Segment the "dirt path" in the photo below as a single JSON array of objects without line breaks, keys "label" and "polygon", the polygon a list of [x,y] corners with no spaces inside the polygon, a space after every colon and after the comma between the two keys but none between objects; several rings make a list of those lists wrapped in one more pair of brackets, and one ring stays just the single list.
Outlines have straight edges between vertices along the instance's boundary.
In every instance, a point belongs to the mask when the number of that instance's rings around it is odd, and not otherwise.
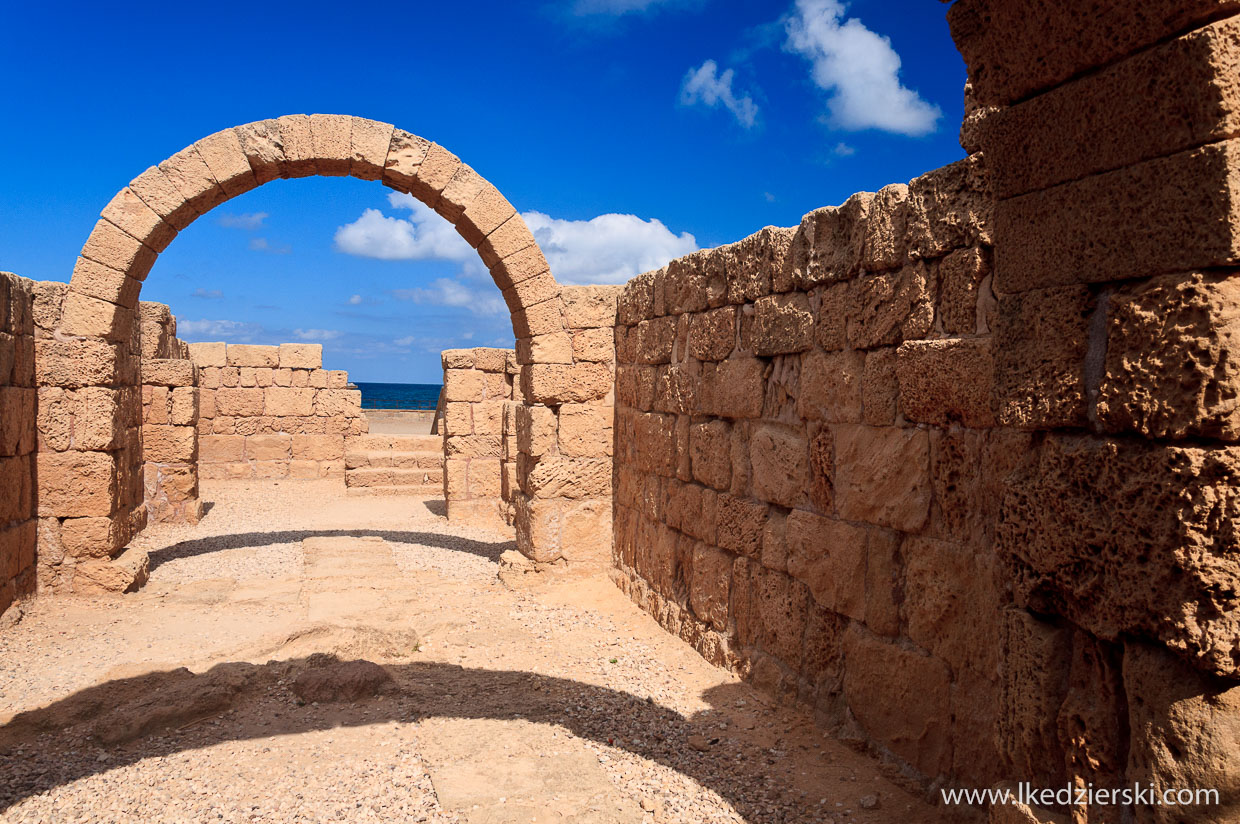
[{"label": "dirt path", "polygon": [[151,527],[139,540],[152,557],[152,577],[144,591],[111,600],[43,599],[0,632],[0,821],[452,822],[928,822],[952,820],[885,778],[875,763],[816,731],[805,715],[769,705],[759,694],[708,664],[629,603],[606,579],[551,579],[532,588],[509,589],[498,577],[500,553],[513,548],[508,536],[446,524],[433,501],[346,497],[336,482],[218,483],[203,490],[214,506],[198,527]]}]

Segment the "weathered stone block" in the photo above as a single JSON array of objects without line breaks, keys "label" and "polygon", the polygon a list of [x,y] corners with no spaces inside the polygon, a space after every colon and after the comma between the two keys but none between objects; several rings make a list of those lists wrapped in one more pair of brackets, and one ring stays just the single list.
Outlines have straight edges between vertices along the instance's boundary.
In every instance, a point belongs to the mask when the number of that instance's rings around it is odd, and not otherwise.
[{"label": "weathered stone block", "polygon": [[272,416],[293,416],[297,417],[313,415],[316,390],[308,388],[290,388],[271,386],[264,390],[264,403],[263,408],[264,414]]},{"label": "weathered stone block", "polygon": [[568,457],[604,457],[613,455],[613,407],[603,404],[566,404],[560,407],[558,423],[558,440],[560,453]]},{"label": "weathered stone block", "polygon": [[724,630],[728,627],[730,590],[734,557],[716,548],[697,543],[693,550],[689,596],[689,604],[695,614],[715,629]]},{"label": "weathered stone block", "polygon": [[773,424],[763,424],[754,429],[749,445],[753,493],[758,499],[788,507],[792,507],[804,502],[809,485],[808,445],[804,430]]},{"label": "weathered stone block", "polygon": [[815,350],[804,354],[801,361],[800,392],[797,402],[797,415],[803,419],[839,423],[861,422],[863,407],[863,378],[866,354],[855,350],[825,353]]},{"label": "weathered stone block", "polygon": [[291,453],[291,444],[292,436],[288,434],[266,434],[264,435],[252,435],[246,438],[245,449],[245,456],[247,460],[256,461],[278,461],[290,459]]},{"label": "weathered stone block", "polygon": [[969,427],[990,427],[995,423],[992,405],[994,370],[989,339],[951,339],[907,342],[897,349],[897,368],[900,408],[909,420],[941,426],[957,421]]},{"label": "weathered stone block", "polygon": [[54,386],[69,387],[116,384],[120,365],[120,351],[118,345],[99,340],[36,340],[34,364],[36,380],[39,386]]},{"label": "weathered stone block", "polygon": [[403,192],[411,192],[417,180],[417,173],[429,150],[430,142],[396,127],[393,132],[387,155],[382,179],[384,184]]},{"label": "weathered stone block", "polygon": [[[178,152],[158,165],[158,169],[172,184],[195,214],[203,214],[226,200],[228,196],[219,185],[195,147],[191,146]],[[141,195],[137,179],[130,184]],[[179,229],[185,228],[170,220]]]},{"label": "weathered stone block", "polygon": [[277,358],[279,367],[287,368],[320,369],[322,365],[322,345],[306,343],[283,343],[278,346]]},{"label": "weathered stone block", "polygon": [[725,421],[713,420],[690,425],[689,441],[691,468],[694,479],[717,490],[726,491],[731,485],[731,425]]},{"label": "weathered stone block", "polygon": [[794,510],[786,517],[785,540],[787,552],[786,566],[788,574],[805,584],[818,604],[832,611],[862,621],[866,620],[867,559],[867,533],[865,529],[836,519],[826,518],[801,510]]},{"label": "weathered stone block", "polygon": [[813,341],[814,318],[806,295],[800,292],[782,295],[772,295],[760,298],[754,303],[753,350],[755,354],[763,356],[800,352],[809,348]]},{"label": "weathered stone block", "polygon": [[350,131],[350,151],[349,174],[353,177],[365,180],[378,180],[383,177],[388,153],[392,139],[394,127],[390,124],[353,116]]},{"label": "weathered stone block", "polygon": [[234,130],[227,129],[208,136],[195,143],[194,147],[227,197],[234,197],[256,187],[259,183],[254,176],[248,159]]},{"label": "weathered stone block", "polygon": [[226,350],[226,344],[222,342],[211,342],[207,343],[189,343],[190,358],[194,364],[201,368],[212,367],[223,367],[227,365]]},{"label": "weathered stone block", "polygon": [[117,480],[119,471],[116,453],[67,451],[58,453],[40,452],[37,459],[38,495],[38,512],[41,517],[77,517],[110,515],[119,506]]},{"label": "weathered stone block", "polygon": [[924,338],[930,331],[933,320],[933,305],[930,297],[928,273],[924,264],[916,263],[894,273],[863,277],[854,283],[849,293],[848,324],[847,339],[851,346],[861,349],[898,344],[905,340]]},{"label": "weathered stone block", "polygon": [[613,381],[611,369],[605,364],[584,362],[570,365],[552,364],[533,364],[522,367],[521,381],[523,394],[529,402],[555,405],[570,403],[586,403],[606,398],[611,391]]},{"label": "weathered stone block", "polygon": [[911,532],[919,531],[928,516],[931,492],[929,473],[929,440],[925,430],[888,427],[871,427],[859,425],[835,426],[835,473],[834,484],[837,507],[841,517]]},{"label": "weathered stone block", "polygon": [[229,344],[226,349],[227,362],[229,366],[246,367],[279,367],[279,346],[266,345]]},{"label": "weathered stone block", "polygon": [[143,426],[143,459],[149,462],[165,463],[192,462],[197,458],[197,433],[192,426],[149,425]]},{"label": "weathered stone block", "polygon": [[162,359],[156,358],[143,358],[141,366],[142,373],[141,377],[143,384],[157,385],[171,387],[192,387],[195,383],[196,370],[194,362],[189,360]]}]

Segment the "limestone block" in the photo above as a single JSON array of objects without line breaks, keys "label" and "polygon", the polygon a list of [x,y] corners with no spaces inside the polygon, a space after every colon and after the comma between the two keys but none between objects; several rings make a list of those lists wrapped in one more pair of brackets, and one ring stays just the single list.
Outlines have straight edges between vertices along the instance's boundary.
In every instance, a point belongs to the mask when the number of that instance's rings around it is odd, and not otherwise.
[{"label": "limestone block", "polygon": [[841,425],[835,427],[835,473],[834,484],[837,507],[841,517],[910,532],[918,531],[925,523],[930,505],[931,487],[929,476],[929,440],[925,430],[890,427],[872,427],[861,425]]},{"label": "limestone block", "polygon": [[[172,184],[196,214],[204,214],[227,199],[227,195],[217,182],[195,146],[190,146],[173,155],[158,165],[159,170]],[[185,227],[177,225],[178,230]]]},{"label": "limestone block", "polygon": [[141,377],[144,384],[174,387],[189,387],[194,385],[196,372],[194,362],[189,360],[164,359],[156,358],[143,358],[141,366],[142,373]]},{"label": "limestone block", "polygon": [[35,340],[35,378],[39,386],[56,386],[67,387],[101,385],[110,385],[116,383],[120,364],[120,351],[118,346],[104,341],[84,339],[80,340]]},{"label": "limestone block", "polygon": [[[34,513],[36,456],[31,454],[0,458],[0,490],[4,491],[0,499],[0,523],[7,523],[32,517]],[[61,454],[75,455],[79,453],[40,453],[40,462],[43,454],[53,456]],[[41,490],[44,482],[43,478],[39,476],[38,481]],[[60,479],[52,479],[57,483],[68,483]],[[66,495],[61,501],[71,500]],[[39,507],[44,506],[40,500]]]},{"label": "limestone block", "polygon": [[775,424],[762,424],[755,429],[749,441],[749,454],[752,471],[752,487],[754,496],[761,500],[787,507],[792,507],[804,502],[809,483],[808,445],[804,430]]},{"label": "limestone block", "polygon": [[[613,329],[606,328],[580,330],[572,334],[570,360],[609,363],[613,361],[615,354]],[[562,362],[549,360],[535,357],[534,362]],[[551,335],[542,338],[553,338],[558,336]]]},{"label": "limestone block", "polygon": [[562,501],[536,500],[518,492],[514,496],[515,524],[518,550],[533,561],[543,563],[553,562],[562,557],[561,528],[564,505]]},{"label": "limestone block", "polygon": [[216,391],[215,400],[217,415],[221,416],[250,417],[262,415],[264,411],[265,390],[258,388],[223,388]]},{"label": "limestone block", "polygon": [[129,187],[124,187],[109,203],[100,214],[102,218],[155,252],[162,252],[177,234],[177,230],[166,222]]},{"label": "limestone block", "polygon": [[[494,280],[501,290],[546,271],[549,271],[549,267],[541,250],[535,243],[511,252],[501,261],[489,267]],[[514,233],[516,229],[507,229],[506,233]],[[506,227],[511,220],[502,224]]]},{"label": "limestone block", "polygon": [[321,369],[322,365],[322,345],[305,343],[281,343],[278,348],[278,366],[283,368]]},{"label": "limestone block", "polygon": [[987,166],[982,155],[972,155],[964,159],[924,174],[909,183],[908,219],[909,247],[910,256],[927,260],[940,257],[958,248],[980,245],[991,245],[994,228],[994,200]]},{"label": "limestone block", "polygon": [[234,128],[243,151],[246,156],[257,183],[261,184],[284,176],[284,166],[287,162],[279,122],[273,119],[268,119],[239,126]]},{"label": "limestone block", "polygon": [[468,466],[468,479],[470,498],[500,498],[501,488],[502,472],[499,458],[478,457],[470,459]]},{"label": "limestone block", "polygon": [[149,577],[149,557],[145,551],[131,549],[114,559],[109,560],[100,558],[88,560],[75,565],[72,591],[79,594],[93,594],[106,592],[117,593],[133,591],[140,587]]},{"label": "limestone block", "polygon": [[1008,608],[1001,614],[1000,653],[1000,704],[997,716],[996,737],[1005,766],[1038,786],[1062,786],[1066,780],[1066,760],[1057,729],[1057,716],[1066,696],[1066,676],[1070,668],[1072,641],[1071,630],[1037,618],[1024,610]]},{"label": "limestone block", "polygon": [[971,247],[954,251],[941,260],[938,269],[940,282],[938,300],[938,312],[944,332],[951,334],[965,334],[984,333],[991,327],[987,312],[979,304],[987,288],[985,281],[991,275],[990,252],[988,248]]},{"label": "limestone block", "polygon": [[692,476],[695,480],[718,490],[726,490],[730,488],[732,473],[730,447],[732,435],[730,423],[719,420],[711,420],[690,425],[689,446]]},{"label": "limestone block", "polygon": [[[435,211],[454,225],[460,220],[466,209],[479,194],[490,184],[467,164],[461,163],[456,169],[448,183],[444,186],[439,199],[435,205]],[[478,243],[486,235],[484,233],[478,237]],[[475,247],[477,242],[471,242]]]},{"label": "limestone block", "polygon": [[393,132],[386,159],[382,180],[385,185],[403,192],[411,192],[416,182],[418,169],[427,155],[430,142],[396,127]]},{"label": "limestone block", "polygon": [[279,365],[279,347],[266,345],[228,344],[226,351],[227,362],[229,366],[246,367],[275,367]]},{"label": "limestone block", "polygon": [[280,138],[285,160],[281,168],[280,177],[303,177],[316,174],[316,153],[311,133],[309,116],[303,114],[283,116],[277,119]]},{"label": "limestone block", "polygon": [[902,184],[892,184],[882,188],[875,194],[866,217],[864,229],[864,241],[861,266],[865,271],[874,272],[901,268],[907,260],[909,186]]},{"label": "limestone block", "polygon": [[[37,540],[37,521],[32,518],[23,522],[0,529],[0,572],[7,581],[21,575],[35,565],[35,551]],[[0,609],[7,608],[7,604]]]},{"label": "limestone block", "polygon": [[1187,447],[1089,437],[1050,435],[1006,480],[994,545],[1011,581],[1018,603],[1062,615],[1100,638],[1111,641],[1122,636],[1158,641],[1200,669],[1233,678],[1239,670],[1233,652],[1240,634],[1234,615],[1240,582],[1233,527],[1240,470],[1240,449]]},{"label": "limestone block", "polygon": [[349,173],[352,154],[351,135],[353,117],[343,115],[320,114],[310,114],[309,119],[310,134],[317,175],[343,176]]},{"label": "limestone block", "polygon": [[188,426],[154,425],[149,424],[143,427],[143,457],[146,461],[163,463],[186,462],[195,460],[197,456],[197,438],[195,430]]},{"label": "limestone block", "polygon": [[962,546],[919,536],[909,536],[900,548],[905,568],[903,591],[909,638],[949,664],[957,675],[969,670],[975,673],[991,673],[998,668],[997,639],[1001,630],[1000,601],[994,582],[993,563],[985,552],[976,554]]},{"label": "limestone block", "polygon": [[1004,296],[1000,301],[994,342],[996,415],[1001,425],[1032,429],[1083,426],[1086,421],[1085,361],[1089,346],[1089,323],[1096,304],[1086,288],[1064,287]]},{"label": "limestone block", "polygon": [[38,390],[32,388],[0,386],[0,456],[20,455],[32,452],[35,446],[36,422],[38,403]]},{"label": "limestone block", "polygon": [[308,388],[289,388],[270,386],[265,389],[263,410],[265,415],[276,416],[292,416],[297,417],[315,415],[315,390]]},{"label": "limestone block", "polygon": [[803,292],[783,295],[772,295],[760,298],[755,303],[753,334],[753,350],[755,354],[765,356],[805,351],[812,345],[814,321],[807,297]]},{"label": "limestone block", "polygon": [[561,291],[564,307],[564,323],[567,328],[574,329],[614,328],[617,302],[620,292],[620,287],[610,285],[564,286]]},{"label": "limestone block", "polygon": [[1240,279],[1194,273],[1161,277],[1142,284],[1122,288],[1110,297],[1108,305],[1106,364],[1097,402],[1097,418],[1108,432],[1134,431],[1151,438],[1209,437],[1233,441],[1240,439]]},{"label": "limestone block", "polygon": [[817,209],[803,217],[799,230],[792,243],[791,256],[793,281],[782,285],[774,291],[789,291],[794,285],[804,289],[817,283],[847,280],[857,274],[861,267],[866,233],[866,219],[874,198],[873,193],[856,193],[840,206]]},{"label": "limestone block", "polygon": [[612,549],[612,509],[607,499],[585,501],[565,505],[561,518],[561,550],[565,558],[570,562],[588,563],[597,565],[610,563],[610,556]]},{"label": "limestone block", "polygon": [[[245,445],[245,456],[248,461],[287,461],[291,455],[292,436],[287,434],[266,434],[264,435],[253,435],[246,438]],[[257,477],[278,477],[281,475],[260,475]]]},{"label": "limestone block", "polygon": [[555,364],[531,364],[522,368],[521,382],[524,395],[530,402],[552,405],[571,403],[586,403],[604,399],[611,391],[613,380],[610,368],[603,364],[586,362],[569,365]]},{"label": "limestone block", "polygon": [[889,426],[895,423],[898,408],[899,390],[896,349],[892,348],[873,349],[865,353],[864,368],[861,383],[862,409],[862,421],[873,426]]},{"label": "limestone block", "polygon": [[[72,279],[73,289],[82,294],[124,307],[132,308],[138,303],[141,281],[91,260],[79,256],[75,263]],[[58,320],[52,320],[49,324],[39,324],[51,329],[58,325]]]},{"label": "limestone block", "polygon": [[900,408],[908,420],[942,426],[957,422],[969,427],[987,427],[995,425],[995,418],[992,408],[994,369],[989,339],[950,339],[906,342],[897,349],[897,368]]},{"label": "limestone block", "polygon": [[868,734],[927,776],[943,776],[951,767],[951,751],[949,695],[950,673],[946,664],[938,659],[876,637],[854,624],[844,634],[844,696],[850,710]]},{"label": "limestone block", "polygon": [[767,506],[759,502],[742,498],[727,494],[721,494],[718,499],[717,538],[719,546],[741,555],[755,558],[760,556],[763,534],[767,519]]},{"label": "limestone block", "polygon": [[485,397],[486,383],[484,374],[476,370],[452,369],[445,373],[443,390],[445,401],[449,402],[458,401],[464,401],[473,402],[480,401]]},{"label": "limestone block", "polygon": [[735,307],[727,306],[690,316],[687,344],[688,353],[695,358],[706,361],[719,361],[729,356],[735,347],[736,341],[737,313]]},{"label": "limestone block", "polygon": [[474,349],[451,349],[442,351],[441,356],[442,368],[445,370],[454,369],[452,370],[472,369],[474,366]]},{"label": "limestone block", "polygon": [[456,223],[457,230],[468,243],[476,248],[483,239],[516,213],[515,209],[494,186],[483,181],[483,186],[466,206]]},{"label": "limestone block", "polygon": [[1125,644],[1123,666],[1124,690],[1127,696],[1131,742],[1124,777],[1143,786],[1153,785],[1157,794],[1169,789],[1186,790],[1215,789],[1221,804],[1170,806],[1144,805],[1136,808],[1136,820],[1142,824],[1169,824],[1183,818],[1185,808],[1201,811],[1201,821],[1226,821],[1230,801],[1240,793],[1240,771],[1237,766],[1240,731],[1240,688],[1232,681],[1221,681],[1202,676],[1158,647],[1131,642]]},{"label": "limestone block", "polygon": [[157,257],[156,251],[122,231],[105,219],[99,219],[82,249],[81,256],[139,280],[144,279]]},{"label": "limestone block", "polygon": [[840,423],[855,423],[861,421],[863,408],[863,381],[866,359],[865,353],[856,351],[822,352],[815,350],[803,355],[801,361],[800,394],[797,403],[798,416],[803,419]]},{"label": "limestone block", "polygon": [[208,343],[189,343],[190,357],[194,364],[201,368],[210,367],[223,367],[227,365],[226,352],[226,344],[222,342],[210,342]]},{"label": "limestone block", "polygon": [[995,289],[1008,293],[1075,283],[1096,283],[1234,264],[1240,257],[1240,197],[1235,196],[1237,183],[1232,172],[1240,162],[1240,141],[1228,140],[998,202],[995,217]]},{"label": "limestone block", "polygon": [[849,294],[847,329],[848,342],[851,346],[862,349],[898,344],[903,341],[925,337],[930,331],[933,319],[933,305],[930,297],[928,273],[924,264],[916,263],[894,273],[863,277],[855,282]]},{"label": "limestone block", "polygon": [[554,450],[557,442],[557,417],[555,411],[544,406],[523,405],[516,408],[515,420],[518,449],[522,453],[533,456],[548,454]]},{"label": "limestone block", "polygon": [[477,347],[472,350],[474,368],[484,372],[499,373],[506,371],[507,355],[510,350],[484,347]]},{"label": "limestone block", "polygon": [[460,159],[437,143],[431,143],[424,158],[418,167],[410,191],[414,196],[431,206],[437,205],[442,192],[462,165]]},{"label": "limestone block", "polygon": [[445,438],[445,455],[456,457],[500,457],[502,451],[501,446],[502,436],[495,434],[483,434],[479,435],[451,436]]},{"label": "limestone block", "polygon": [[[494,271],[503,260],[537,244],[532,234],[519,214],[514,214],[485,238],[478,246],[479,253],[487,267]],[[506,266],[499,266],[506,283],[497,275],[497,281],[503,289],[509,283],[517,283],[524,279],[518,277]],[[545,261],[541,267],[536,256],[524,262],[529,270],[546,271]]]},{"label": "limestone block", "polygon": [[662,317],[651,320],[645,320],[638,323],[634,330],[636,337],[635,362],[650,364],[669,363],[671,359],[676,335],[677,323],[674,317]]},{"label": "limestone block", "polygon": [[162,219],[178,231],[187,227],[199,214],[198,210],[189,202],[174,182],[157,167],[151,167],[130,182],[129,188]]},{"label": "limestone block", "polygon": [[1094,6],[1040,2],[1036,6],[1014,7],[1002,0],[969,0],[955,4],[948,13],[953,38],[970,69],[970,76],[978,102],[983,105],[1007,105],[1054,86],[1095,67],[1108,65],[1131,53],[1204,21],[1240,11],[1234,0],[1166,0],[1136,4],[1115,0]]},{"label": "limestone block", "polygon": [[336,389],[346,389],[349,383],[348,379],[347,372],[343,370],[326,370],[326,384],[327,388]]},{"label": "limestone block", "polygon": [[760,417],[762,410],[766,373],[766,364],[757,358],[734,355],[716,364],[703,364],[702,381],[699,398],[702,413],[732,419]]},{"label": "limestone block", "polygon": [[613,453],[613,408],[608,404],[566,404],[560,407],[558,418],[558,440],[560,453],[569,457],[610,457]]},{"label": "limestone block", "polygon": [[291,438],[291,456],[295,459],[318,461],[336,461],[343,460],[345,453],[345,438],[341,435],[302,435],[294,434]]},{"label": "limestone block", "polygon": [[742,648],[759,649],[774,657],[793,670],[800,669],[804,652],[803,643],[809,600],[807,587],[783,573],[767,570],[759,564],[742,558],[733,565],[733,580],[731,584],[732,606],[736,640]]},{"label": "limestone block", "polygon": [[863,528],[838,520],[795,509],[787,517],[785,528],[786,566],[788,574],[805,584],[817,604],[835,612],[863,622],[866,618],[867,559],[867,531]]},{"label": "limestone block", "polygon": [[240,435],[202,435],[199,439],[199,460],[204,463],[233,462],[243,460],[245,437]]},{"label": "limestone block", "polygon": [[117,455],[113,453],[67,451],[63,452],[40,452],[37,457],[38,497],[38,512],[41,517],[77,517],[110,515],[119,505],[117,484],[118,472]]},{"label": "limestone block", "polygon": [[791,277],[783,275],[790,267],[791,252],[799,227],[786,228],[766,227],[753,235],[727,247],[729,253],[726,268],[726,298],[728,303],[736,305],[754,301],[772,291],[773,273],[779,273],[790,285]]},{"label": "limestone block", "polygon": [[717,630],[725,630],[729,624],[728,615],[733,562],[733,556],[716,548],[697,543],[693,550],[689,596],[690,607],[699,618]]},{"label": "limestone block", "polygon": [[337,389],[330,388],[316,391],[314,398],[314,413],[320,417],[339,417],[344,418],[355,417],[360,414],[361,395],[360,390]]},{"label": "limestone block", "polygon": [[231,129],[226,129],[199,140],[194,147],[227,197],[231,198],[255,188],[258,184],[236,132]]},{"label": "limestone block", "polygon": [[394,130],[393,125],[353,116],[350,134],[350,143],[351,147],[349,173],[353,177],[365,180],[378,180],[382,178],[386,167],[386,161]]}]

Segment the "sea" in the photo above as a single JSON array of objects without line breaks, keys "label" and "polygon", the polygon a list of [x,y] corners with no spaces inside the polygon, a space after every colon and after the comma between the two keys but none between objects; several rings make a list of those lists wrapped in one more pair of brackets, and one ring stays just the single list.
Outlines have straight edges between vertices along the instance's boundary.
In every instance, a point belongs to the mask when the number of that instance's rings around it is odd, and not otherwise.
[{"label": "sea", "polygon": [[361,408],[366,409],[425,410],[435,410],[442,387],[438,384],[415,384],[370,382],[354,381],[354,385],[361,391]]}]

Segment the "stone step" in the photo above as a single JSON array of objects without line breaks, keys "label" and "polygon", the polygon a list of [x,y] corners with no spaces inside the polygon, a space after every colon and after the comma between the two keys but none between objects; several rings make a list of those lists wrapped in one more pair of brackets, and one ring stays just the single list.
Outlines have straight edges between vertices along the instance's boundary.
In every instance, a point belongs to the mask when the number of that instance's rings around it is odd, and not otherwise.
[{"label": "stone step", "polygon": [[380,450],[365,450],[351,449],[345,453],[346,468],[350,469],[368,467],[384,467],[437,469],[443,466],[443,452]]},{"label": "stone step", "polygon": [[350,449],[373,450],[392,450],[416,452],[443,452],[443,437],[438,435],[365,434],[349,439],[347,445]]},{"label": "stone step", "polygon": [[361,497],[396,496],[416,496],[443,499],[443,489],[442,484],[428,484],[425,485],[385,486],[349,487],[345,491],[348,496]]},{"label": "stone step", "polygon": [[348,469],[345,474],[346,486],[354,487],[423,485],[432,484],[442,484],[443,476],[442,469],[414,468],[410,469],[390,467],[363,467],[354,469]]}]

